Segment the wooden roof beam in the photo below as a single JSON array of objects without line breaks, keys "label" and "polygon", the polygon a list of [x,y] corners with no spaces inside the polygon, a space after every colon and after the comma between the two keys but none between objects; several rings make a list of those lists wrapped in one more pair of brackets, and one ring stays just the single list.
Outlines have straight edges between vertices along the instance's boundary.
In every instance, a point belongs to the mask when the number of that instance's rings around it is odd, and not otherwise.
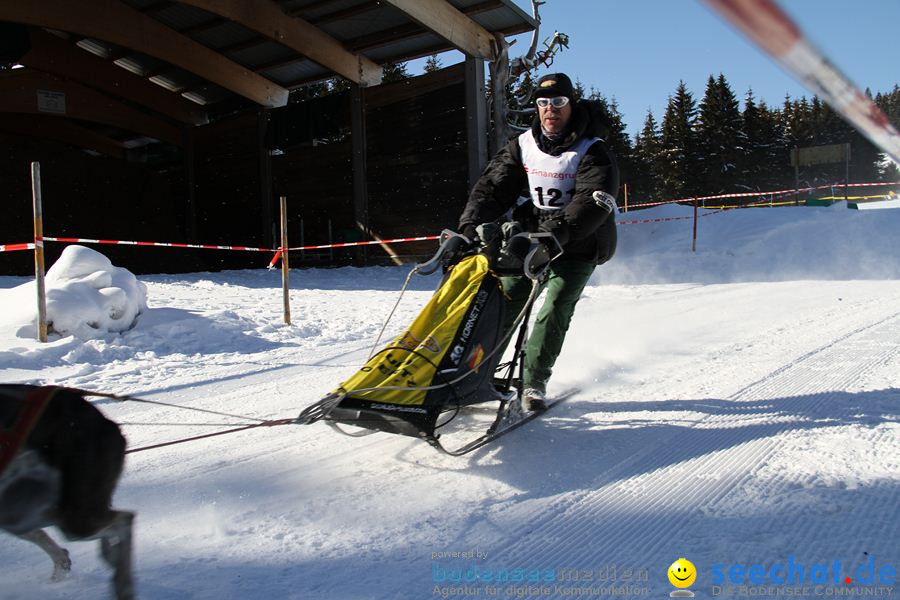
[{"label": "wooden roof beam", "polygon": [[347,79],[362,86],[377,85],[381,83],[382,69],[379,65],[364,56],[350,52],[337,40],[304,20],[286,15],[279,5],[271,0],[180,0],[181,2],[223,17],[259,33],[303,55]]},{"label": "wooden roof beam", "polygon": [[[363,51],[385,45],[392,42],[411,38],[426,33],[433,33],[429,29],[417,23],[409,23],[358,37],[350,40],[344,44],[353,51]],[[461,11],[464,15],[469,16],[501,7],[502,3],[497,0],[489,0],[463,8]],[[441,51],[453,49],[453,44],[445,44],[440,47]]]},{"label": "wooden roof beam", "polygon": [[215,52],[117,0],[94,0],[87,2],[74,3],[67,0],[43,0],[36,2],[0,1],[0,20],[8,21],[67,31],[126,47],[147,55],[169,62],[263,106],[274,107],[286,105],[289,94],[287,90]]},{"label": "wooden roof beam", "polygon": [[[89,122],[100,123],[143,135],[178,146],[183,142],[180,128],[159,117],[155,117],[84,85],[48,74],[24,68],[0,74],[0,112],[49,115],[58,118],[65,117]],[[53,106],[41,106],[40,98],[49,94],[59,94],[60,102]]]},{"label": "wooden roof beam", "polygon": [[496,53],[496,43],[492,34],[445,0],[383,0],[399,9],[415,21],[445,39],[468,56],[485,59],[493,59]]},{"label": "wooden roof beam", "polygon": [[266,71],[298,64],[308,60],[305,56],[291,56],[285,58],[273,60],[253,67],[254,72],[260,73]]},{"label": "wooden roof beam", "polygon": [[0,132],[27,137],[36,137],[64,143],[75,147],[92,150],[104,155],[120,159],[124,158],[125,147],[122,143],[77,124],[71,120],[41,115],[35,115],[0,113]]},{"label": "wooden roof beam", "polygon": [[[307,19],[311,24],[318,25],[338,21],[357,16],[375,9],[381,6],[380,0],[373,0],[360,5],[342,9],[316,17]],[[312,6],[306,6],[291,12],[292,16],[310,11]]]},{"label": "wooden roof beam", "polygon": [[76,80],[109,94],[138,104],[183,123],[197,125],[209,122],[206,113],[202,107],[97,56],[79,48],[74,48],[66,41],[39,28],[29,27],[31,49],[19,62],[25,66],[37,70]]}]

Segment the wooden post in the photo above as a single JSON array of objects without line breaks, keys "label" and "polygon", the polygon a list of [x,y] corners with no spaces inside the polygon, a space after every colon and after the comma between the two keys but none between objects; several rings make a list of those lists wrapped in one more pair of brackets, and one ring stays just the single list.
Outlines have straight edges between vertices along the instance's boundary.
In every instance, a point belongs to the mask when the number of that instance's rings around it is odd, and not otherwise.
[{"label": "wooden post", "polygon": [[267,246],[274,245],[274,237],[275,231],[274,227],[272,193],[272,162],[270,150],[266,147],[266,140],[269,117],[269,111],[265,108],[259,108],[257,114],[257,146],[259,178],[259,187],[261,207],[263,242]]},{"label": "wooden post", "polygon": [[286,201],[286,196],[280,196],[281,228],[281,252],[282,274],[283,300],[284,322],[289,325],[291,324],[289,288],[289,274],[287,220]]},{"label": "wooden post", "polygon": [[[367,148],[365,99],[363,90],[359,85],[351,84],[351,126],[353,205],[354,216],[357,227],[366,236],[370,236],[367,178]],[[366,246],[361,246],[357,251],[357,255],[363,266],[367,261],[367,253]]]},{"label": "wooden post", "polygon": [[851,148],[850,143],[844,143],[845,153],[845,177],[844,194],[844,198],[845,202],[849,201],[848,195],[848,191],[850,171],[850,167],[849,165]]},{"label": "wooden post", "polygon": [[184,149],[185,181],[187,187],[185,223],[184,224],[186,239],[191,242],[197,242],[197,212],[196,189],[195,150],[193,127],[185,124],[182,129]]},{"label": "wooden post", "polygon": [[693,228],[692,252],[696,252],[697,231],[698,209],[698,204],[696,198],[693,202],[693,213],[694,211]]},{"label": "wooden post", "polygon": [[627,213],[628,211],[628,186],[626,182],[624,185],[624,212]]},{"label": "wooden post", "polygon": [[478,58],[466,57],[465,66],[466,135],[467,139],[468,173],[468,188],[470,191],[481,174],[488,161],[488,126],[485,84],[484,61]]},{"label": "wooden post", "polygon": [[48,342],[48,332],[44,275],[45,271],[43,241],[42,210],[40,167],[39,162],[31,162],[31,169],[34,218],[34,240],[35,274],[37,293],[38,314],[37,319],[38,341],[43,342]]},{"label": "wooden post", "polygon": [[330,217],[327,219],[328,225],[328,232],[329,254],[329,259],[333,264],[334,258],[334,250],[333,243],[334,245],[332,225],[332,220]]}]

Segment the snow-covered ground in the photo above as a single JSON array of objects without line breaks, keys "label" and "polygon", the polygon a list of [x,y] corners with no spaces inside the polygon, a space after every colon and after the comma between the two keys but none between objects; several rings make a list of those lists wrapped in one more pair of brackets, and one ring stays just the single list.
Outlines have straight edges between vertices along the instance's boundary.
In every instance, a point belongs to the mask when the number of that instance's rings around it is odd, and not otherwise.
[{"label": "snow-covered ground", "polygon": [[[581,302],[549,391],[581,389],[566,405],[465,459],[442,456],[420,441],[380,433],[354,440],[321,425],[264,428],[131,454],[114,503],[136,511],[136,575],[141,599],[368,599],[487,596],[525,598],[625,594],[662,598],[674,590],[666,571],[681,556],[696,565],[695,596],[774,597],[780,590],[813,597],[872,591],[883,597],[899,597],[900,554],[900,210],[853,211],[840,204],[830,208],[764,208],[713,214],[701,218],[697,253],[690,252],[691,220],[622,226],[616,259],[597,270]],[[282,325],[279,272],[256,271],[143,276],[148,304],[132,329],[88,339],[54,336],[46,345],[19,336],[8,326],[0,336],[0,381],[59,384],[129,394],[156,401],[266,419],[294,416],[360,367],[409,270],[403,267],[292,271],[293,326]],[[104,598],[108,575],[93,543],[68,542],[75,563],[68,581],[49,583],[50,561],[37,549],[8,536],[0,537],[0,598]],[[121,424],[132,448],[218,430],[242,421],[165,406],[98,401],[99,408]],[[431,276],[414,281],[388,331],[395,335],[424,305],[437,280]],[[19,286],[26,279],[0,276],[0,311],[22,310]],[[682,217],[692,211],[676,206],[629,214],[629,218]],[[497,583],[498,572],[516,580]]]}]

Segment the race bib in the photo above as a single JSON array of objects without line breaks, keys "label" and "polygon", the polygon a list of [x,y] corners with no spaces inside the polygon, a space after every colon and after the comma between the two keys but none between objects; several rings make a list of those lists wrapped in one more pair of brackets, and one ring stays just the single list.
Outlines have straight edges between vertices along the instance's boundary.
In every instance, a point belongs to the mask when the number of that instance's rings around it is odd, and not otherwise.
[{"label": "race bib", "polygon": [[527,175],[531,202],[540,210],[558,210],[566,206],[574,197],[577,170],[586,152],[600,138],[581,139],[570,149],[557,156],[546,154],[537,146],[531,131],[525,131],[518,139],[524,168]]}]

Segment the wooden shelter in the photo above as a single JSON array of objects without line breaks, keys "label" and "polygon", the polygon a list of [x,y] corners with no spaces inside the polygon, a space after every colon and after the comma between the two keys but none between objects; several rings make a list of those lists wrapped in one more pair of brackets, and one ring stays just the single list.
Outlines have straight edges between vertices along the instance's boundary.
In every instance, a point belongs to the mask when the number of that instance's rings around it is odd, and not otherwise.
[{"label": "wooden shelter", "polygon": [[[3,192],[10,217],[0,229],[0,243],[18,242],[30,226],[25,197],[25,161],[65,156],[56,169],[44,167],[50,236],[78,222],[104,231],[67,231],[69,235],[110,238],[163,237],[155,241],[222,242],[201,235],[231,235],[226,243],[274,244],[274,208],[279,191],[303,199],[304,175],[288,169],[292,150],[283,148],[285,138],[272,127],[290,128],[292,115],[317,124],[330,118],[315,109],[342,111],[346,157],[338,156],[314,135],[286,137],[303,151],[307,177],[345,163],[351,176],[352,214],[356,228],[368,236],[371,222],[378,219],[370,205],[370,165],[384,163],[383,157],[373,155],[369,129],[385,129],[384,122],[373,123],[372,114],[387,105],[415,105],[415,97],[452,86],[462,103],[438,108],[437,116],[460,108],[463,117],[452,124],[465,136],[462,180],[468,185],[486,163],[487,116],[484,89],[484,62],[496,58],[499,38],[532,30],[537,23],[509,0],[85,0],[81,2],[0,0],[0,67],[0,129],[0,139],[7,154],[1,177],[14,180]],[[466,56],[465,64],[417,80],[382,86],[382,65],[438,53],[455,48]],[[342,105],[312,102],[301,110],[294,105],[295,90],[337,76],[350,83]],[[116,219],[96,216],[136,201],[143,219],[121,227],[109,227]],[[245,236],[235,240],[236,230],[210,232],[203,224],[211,220],[239,221]],[[224,190],[218,183],[251,170],[253,175]],[[211,193],[225,209],[207,210],[202,197]],[[253,208],[248,215],[227,209],[234,205]],[[89,225],[78,215],[86,211],[97,217]],[[441,104],[439,92],[422,111]],[[402,201],[414,202],[417,194],[412,190]]]}]

